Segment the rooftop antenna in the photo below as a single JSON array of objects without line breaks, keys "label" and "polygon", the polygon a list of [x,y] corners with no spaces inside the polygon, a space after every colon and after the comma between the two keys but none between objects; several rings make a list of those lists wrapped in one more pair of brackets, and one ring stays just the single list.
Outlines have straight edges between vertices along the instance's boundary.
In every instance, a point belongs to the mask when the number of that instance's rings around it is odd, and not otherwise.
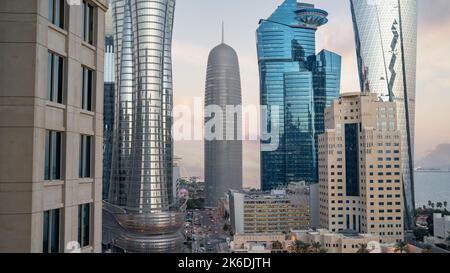
[{"label": "rooftop antenna", "polygon": [[222,44],[224,44],[224,22],[222,19]]}]

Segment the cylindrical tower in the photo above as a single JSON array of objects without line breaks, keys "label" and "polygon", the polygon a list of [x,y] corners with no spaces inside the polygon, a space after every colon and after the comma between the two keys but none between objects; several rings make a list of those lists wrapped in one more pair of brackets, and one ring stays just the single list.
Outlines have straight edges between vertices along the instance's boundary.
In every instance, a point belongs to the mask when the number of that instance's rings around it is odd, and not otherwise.
[{"label": "cylindrical tower", "polygon": [[397,106],[398,128],[401,132],[402,150],[401,158],[404,188],[406,219],[406,228],[415,228],[414,211],[414,176],[413,169],[414,149],[416,81],[417,22],[417,0],[350,0],[354,29],[361,90],[376,93],[383,99],[396,102]]},{"label": "cylindrical tower", "polygon": [[172,29],[175,4],[175,0],[114,0],[113,5],[114,27],[116,46],[116,73],[117,85],[116,94],[118,101],[116,106],[115,131],[110,200],[111,204],[120,208],[120,210],[107,210],[115,218],[117,234],[112,243],[116,248],[128,252],[179,252],[182,247],[183,237],[180,232],[183,222],[183,213],[173,204],[172,191],[172,138],[171,134],[172,116],[172,78],[171,55]]},{"label": "cylindrical tower", "polygon": [[[219,199],[230,189],[238,190],[242,188],[242,145],[241,116],[239,113],[239,107],[241,107],[241,91],[240,74],[238,61],[238,57],[234,49],[222,42],[209,53],[206,81],[205,106],[215,113],[208,117],[206,109],[205,114],[205,170],[206,206],[216,207]],[[213,118],[216,122],[213,130],[208,130],[208,123],[213,122]],[[220,108],[222,111],[222,117],[217,117],[221,114],[214,111]],[[223,131],[219,131],[219,125]],[[231,113],[235,110],[235,114]]]}]

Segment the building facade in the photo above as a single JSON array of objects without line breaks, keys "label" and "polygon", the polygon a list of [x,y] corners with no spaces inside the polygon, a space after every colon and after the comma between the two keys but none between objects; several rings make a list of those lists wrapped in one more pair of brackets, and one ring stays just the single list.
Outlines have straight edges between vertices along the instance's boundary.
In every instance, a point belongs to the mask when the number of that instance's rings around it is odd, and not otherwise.
[{"label": "building facade", "polygon": [[69,5],[63,0],[39,0],[35,1],[7,0],[0,5],[0,26],[2,33],[0,40],[0,133],[0,252],[40,252],[49,253],[78,251],[85,252],[101,252],[102,202],[103,106],[104,21],[107,4],[105,0],[91,0],[81,1],[80,5]]},{"label": "building facade", "polygon": [[445,244],[449,246],[450,242],[448,239],[450,236],[450,216],[445,216],[439,213],[435,213],[434,215],[433,213],[433,219],[434,243],[437,244]]},{"label": "building facade", "polygon": [[[172,119],[171,111],[173,106],[171,53],[172,32],[175,4],[175,0],[114,0],[112,4],[115,59],[115,80],[116,84],[114,134],[112,157],[111,182],[109,193],[109,204],[105,213],[113,215],[107,219],[115,219],[118,226],[109,233],[121,235],[115,238],[111,237],[111,243],[114,251],[137,252],[179,252],[182,247],[183,238],[180,232],[183,222],[183,213],[179,211],[173,201],[172,175],[173,142],[171,133]],[[120,230],[117,234],[114,230]]]},{"label": "building facade", "polygon": [[320,223],[321,227],[334,232],[350,230],[360,233],[368,233],[378,235],[381,243],[395,243],[404,240],[404,208],[401,157],[401,134],[397,128],[397,114],[395,102],[382,102],[375,93],[345,93],[328,108],[325,113],[326,132],[319,136],[319,181]]},{"label": "building facade", "polygon": [[362,245],[366,245],[366,250],[371,253],[382,253],[382,248],[379,242],[379,236],[372,234],[360,234],[353,232],[348,232],[334,233],[324,229],[319,229],[315,231],[291,231],[291,240],[295,242],[297,240],[312,245],[318,242],[324,250],[325,248],[327,253],[358,253],[361,249]]},{"label": "building facade", "polygon": [[[241,116],[237,110],[236,114],[229,115],[227,111],[234,112],[235,107],[241,107],[241,87],[238,57],[234,49],[226,44],[222,39],[222,43],[214,48],[209,54],[206,80],[205,103],[205,141],[204,145],[205,153],[204,161],[205,169],[206,201],[206,206],[213,207],[217,207],[219,199],[225,195],[229,189],[238,190],[242,189],[242,143]],[[213,121],[217,122],[215,126],[209,126],[208,123]],[[215,113],[216,107],[220,107],[221,113]],[[216,115],[221,115],[220,119]],[[214,107],[209,110],[208,107]]]},{"label": "building facade", "polygon": [[233,237],[233,241],[230,242],[230,249],[231,253],[284,253],[288,252],[287,248],[289,244],[289,240],[286,240],[286,235],[282,233],[275,234],[271,233],[263,234],[265,233],[259,233],[257,234],[237,234]]},{"label": "building facade", "polygon": [[230,219],[232,231],[236,234],[248,234],[289,232],[292,229],[310,229],[310,224],[309,187],[304,186],[293,190],[288,189],[278,190],[274,190],[269,193],[234,191],[230,190],[229,195]]},{"label": "building facade", "polygon": [[417,21],[417,0],[402,1],[398,0],[383,0],[379,1],[365,0],[350,0],[351,10],[353,18],[361,91],[370,91],[397,104],[398,128],[401,134],[402,142],[402,161],[404,188],[406,224],[408,228],[414,228],[414,213],[415,209],[414,186],[414,149],[416,82]]},{"label": "building facade", "polygon": [[[268,19],[261,20],[257,32],[257,42],[260,84],[260,104],[268,107],[267,120],[273,120],[278,123],[279,131],[279,144],[277,149],[273,151],[261,150],[261,178],[263,190],[270,190],[281,185],[286,185],[291,182],[305,181],[309,183],[317,183],[317,136],[324,131],[323,118],[323,111],[340,93],[340,83],[341,56],[325,50],[316,55],[315,34],[318,28],[327,23],[327,12],[316,8],[310,4],[299,3],[295,0],[285,0]],[[262,144],[269,144],[271,140],[263,140]],[[279,111],[273,111],[274,107],[278,107]]]}]

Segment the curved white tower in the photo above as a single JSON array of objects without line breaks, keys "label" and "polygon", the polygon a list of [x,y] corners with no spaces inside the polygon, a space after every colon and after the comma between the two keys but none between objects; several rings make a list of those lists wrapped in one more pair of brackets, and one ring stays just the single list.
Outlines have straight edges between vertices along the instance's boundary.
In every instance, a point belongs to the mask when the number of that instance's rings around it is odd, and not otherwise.
[{"label": "curved white tower", "polygon": [[402,148],[401,158],[405,198],[406,226],[410,228],[414,227],[414,175],[413,170],[414,148],[415,101],[416,95],[416,59],[417,37],[417,0],[350,0],[354,26],[361,90],[377,93],[383,99],[396,102],[397,106],[398,128],[401,132]]}]

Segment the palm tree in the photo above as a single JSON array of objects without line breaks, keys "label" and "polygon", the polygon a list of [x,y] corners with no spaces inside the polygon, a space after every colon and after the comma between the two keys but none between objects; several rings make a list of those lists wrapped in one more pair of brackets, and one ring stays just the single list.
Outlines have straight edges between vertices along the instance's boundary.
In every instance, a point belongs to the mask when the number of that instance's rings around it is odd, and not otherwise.
[{"label": "palm tree", "polygon": [[274,241],[272,244],[272,249],[275,250],[279,250],[283,249],[282,243],[279,241]]},{"label": "palm tree", "polygon": [[315,253],[320,253],[321,244],[318,242],[314,242],[311,246]]},{"label": "palm tree", "polygon": [[435,205],[435,203],[433,201],[431,204],[431,207],[434,211]]},{"label": "palm tree", "polygon": [[310,245],[301,241],[297,240],[294,243],[294,252],[297,253],[308,253],[309,251]]},{"label": "palm tree", "polygon": [[359,248],[357,252],[358,253],[369,253],[369,250],[367,249],[368,245],[363,243],[361,243],[360,245],[359,243]]},{"label": "palm tree", "polygon": [[403,253],[407,253],[408,251],[408,244],[406,242],[400,241],[400,243],[399,241],[395,247],[394,252],[396,253],[398,252]]},{"label": "palm tree", "polygon": [[436,207],[438,208],[442,208],[443,206],[442,202],[437,202]]},{"label": "palm tree", "polygon": [[327,253],[328,251],[328,249],[323,247],[322,246],[319,250],[319,253]]},{"label": "palm tree", "polygon": [[423,249],[422,252],[423,253],[432,253],[432,246],[428,244],[426,244]]},{"label": "palm tree", "polygon": [[447,210],[447,208],[448,202],[446,201],[444,201],[443,204],[445,210]]},{"label": "palm tree", "polygon": [[430,200],[428,200],[428,206],[431,207],[432,207],[432,201]]}]

